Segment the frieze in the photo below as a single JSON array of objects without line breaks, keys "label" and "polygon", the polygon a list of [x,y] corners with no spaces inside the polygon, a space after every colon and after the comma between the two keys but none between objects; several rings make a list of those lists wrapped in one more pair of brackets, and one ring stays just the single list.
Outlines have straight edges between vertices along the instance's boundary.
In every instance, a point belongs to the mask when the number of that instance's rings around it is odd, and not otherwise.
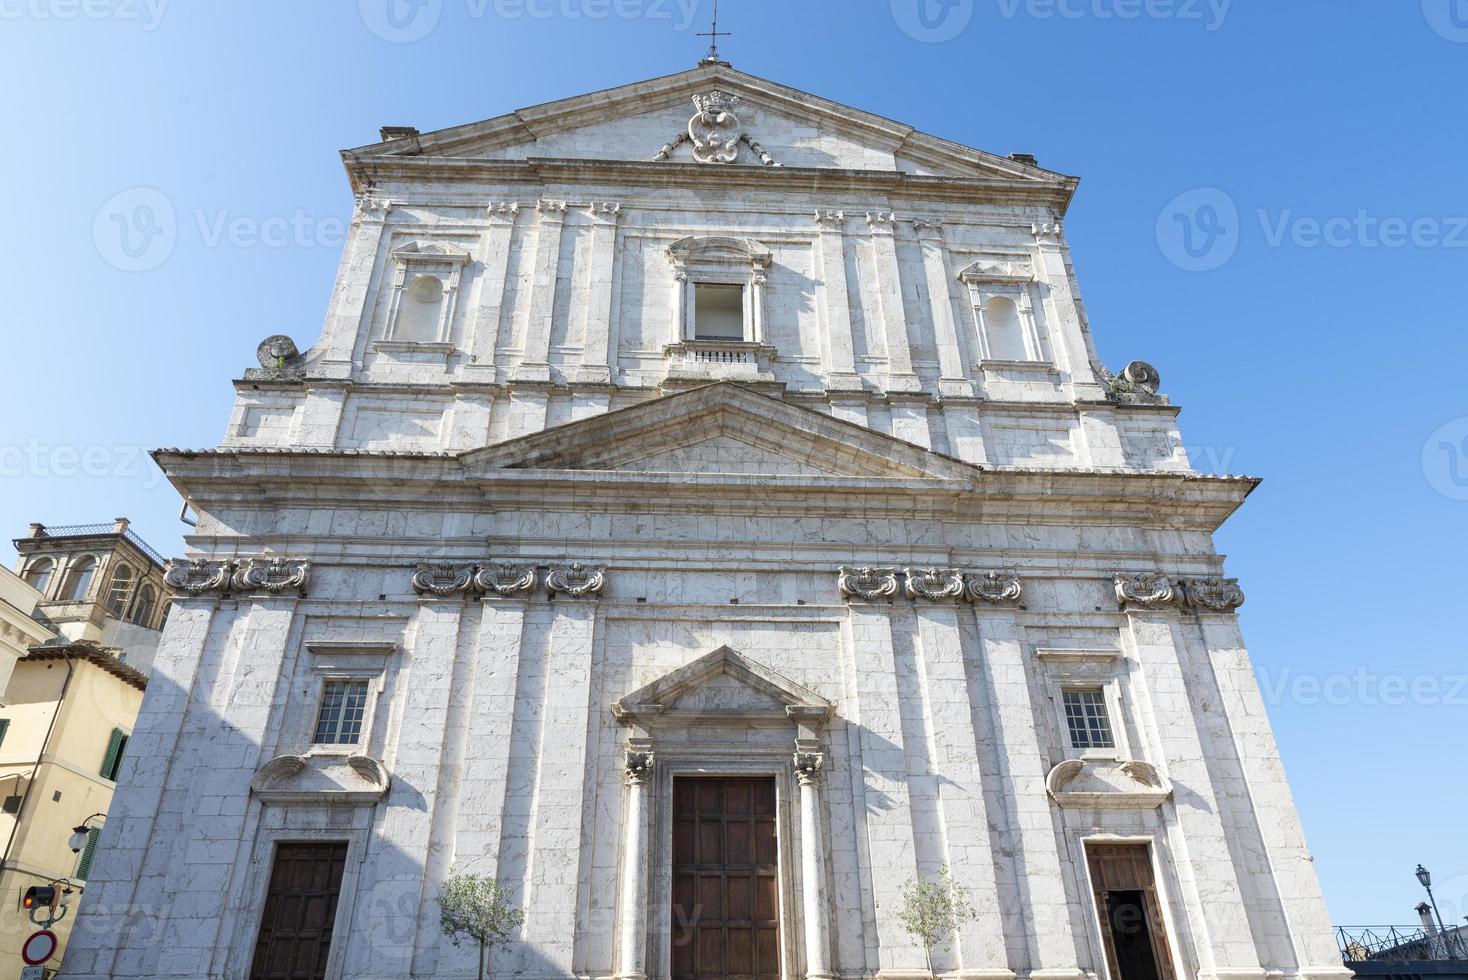
[{"label": "frieze", "polygon": [[1177,606],[1181,599],[1181,594],[1168,577],[1159,573],[1121,573],[1116,576],[1115,585],[1117,599],[1122,608],[1159,609]]},{"label": "frieze", "polygon": [[1185,579],[1180,584],[1185,604],[1191,609],[1198,612],[1229,613],[1241,608],[1245,602],[1245,596],[1237,579]]},{"label": "frieze", "polygon": [[965,593],[965,584],[963,575],[960,570],[948,568],[933,568],[917,569],[909,568],[905,570],[906,580],[906,593],[911,599],[938,601],[946,599],[961,599]]},{"label": "frieze", "polygon": [[290,592],[305,597],[309,582],[311,566],[309,560],[275,557],[248,558],[238,564],[232,579],[233,591],[240,593],[263,593],[271,595],[280,595]]},{"label": "frieze", "polygon": [[605,590],[605,573],[603,569],[589,566],[579,562],[574,562],[568,565],[552,567],[546,579],[547,590],[552,598],[561,595],[577,598],[600,595]]}]

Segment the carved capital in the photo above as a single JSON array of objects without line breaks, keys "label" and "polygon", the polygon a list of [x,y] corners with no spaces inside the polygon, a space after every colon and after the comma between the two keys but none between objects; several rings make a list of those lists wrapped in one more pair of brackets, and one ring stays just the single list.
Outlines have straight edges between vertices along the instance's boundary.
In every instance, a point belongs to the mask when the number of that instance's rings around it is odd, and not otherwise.
[{"label": "carved capital", "polygon": [[576,562],[567,565],[552,567],[546,579],[547,588],[552,598],[561,595],[577,598],[601,595],[605,588],[605,570]]},{"label": "carved capital", "polygon": [[844,211],[829,209],[824,211],[818,210],[815,214],[815,221],[820,228],[828,230],[839,231],[844,228],[845,216]]},{"label": "carved capital", "polygon": [[838,587],[842,596],[849,599],[853,598],[868,601],[875,601],[894,598],[899,592],[896,568],[875,568],[871,567],[849,568],[843,566],[838,571]]},{"label": "carved capital", "polygon": [[542,198],[537,201],[536,207],[538,212],[543,220],[552,220],[563,221],[569,209],[568,201],[546,199]]},{"label": "carved capital", "polygon": [[226,593],[230,586],[233,562],[198,559],[172,559],[165,566],[164,581],[172,590],[193,596],[197,596],[212,593]]},{"label": "carved capital", "polygon": [[363,217],[379,220],[385,220],[393,208],[395,203],[390,200],[369,195],[357,199],[356,208],[358,214]]},{"label": "carved capital", "polygon": [[825,754],[818,752],[796,752],[794,756],[794,770],[801,786],[813,786],[818,784],[823,775],[825,763]]},{"label": "carved capital", "polygon": [[965,584],[961,570],[947,568],[929,568],[919,569],[909,568],[905,570],[906,580],[906,593],[910,599],[935,601],[962,598],[965,593]]},{"label": "carved capital", "polygon": [[935,218],[929,217],[918,217],[911,221],[912,228],[919,238],[940,238],[943,231],[943,224]]},{"label": "carved capital", "polygon": [[644,785],[652,776],[655,764],[655,753],[651,751],[637,751],[627,750],[624,756],[624,774],[629,785]]},{"label": "carved capital", "polygon": [[875,211],[867,213],[866,218],[867,224],[874,230],[890,231],[896,226],[896,214],[891,211]]},{"label": "carved capital", "polygon": [[1017,575],[1001,572],[992,571],[980,573],[972,573],[966,577],[965,597],[972,602],[993,605],[1011,605],[1019,603],[1023,595],[1022,582]]},{"label": "carved capital", "polygon": [[1117,600],[1123,609],[1163,609],[1177,606],[1182,598],[1180,592],[1165,575],[1158,573],[1118,573],[1115,580]]},{"label": "carved capital", "polygon": [[493,219],[512,223],[518,216],[521,206],[519,202],[492,202],[485,209],[486,216]]},{"label": "carved capital", "polygon": [[600,202],[592,201],[587,206],[587,212],[595,221],[615,224],[620,219],[622,207],[619,202]]},{"label": "carved capital", "polygon": [[1237,579],[1186,579],[1179,583],[1187,606],[1196,612],[1229,613],[1235,611],[1245,604],[1245,596]]},{"label": "carved capital", "polygon": [[425,563],[419,565],[411,581],[413,589],[420,595],[443,598],[455,595],[467,594],[471,589],[476,570],[475,566],[447,563]]},{"label": "carved capital", "polygon": [[529,594],[534,588],[536,581],[535,567],[518,565],[510,562],[499,562],[482,565],[475,573],[473,579],[473,586],[476,591],[492,596],[507,597]]},{"label": "carved capital", "polygon": [[271,595],[279,595],[291,592],[305,597],[309,581],[311,564],[307,560],[278,557],[259,557],[246,559],[239,564],[233,576],[232,584],[234,592],[247,593],[265,593]]},{"label": "carved capital", "polygon": [[1046,222],[1032,224],[1032,232],[1038,244],[1044,247],[1052,247],[1057,248],[1061,246],[1063,239],[1063,228],[1059,222]]}]

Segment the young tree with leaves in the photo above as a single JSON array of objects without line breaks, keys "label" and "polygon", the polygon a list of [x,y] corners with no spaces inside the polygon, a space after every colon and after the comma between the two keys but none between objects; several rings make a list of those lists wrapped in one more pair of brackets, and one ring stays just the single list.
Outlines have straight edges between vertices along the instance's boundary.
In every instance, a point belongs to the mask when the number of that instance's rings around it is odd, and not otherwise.
[{"label": "young tree with leaves", "polygon": [[451,871],[436,899],[440,909],[442,930],[456,948],[466,939],[477,941],[479,948],[479,979],[484,980],[486,961],[496,947],[508,944],[513,933],[524,922],[524,911],[512,904],[508,889],[502,888],[495,878]]},{"label": "young tree with leaves", "polygon": [[933,973],[932,950],[943,938],[952,936],[963,924],[977,917],[977,912],[964,888],[957,883],[948,867],[940,868],[938,880],[934,881],[920,878],[909,881],[903,888],[900,902],[895,912],[898,923],[924,948],[929,974]]}]

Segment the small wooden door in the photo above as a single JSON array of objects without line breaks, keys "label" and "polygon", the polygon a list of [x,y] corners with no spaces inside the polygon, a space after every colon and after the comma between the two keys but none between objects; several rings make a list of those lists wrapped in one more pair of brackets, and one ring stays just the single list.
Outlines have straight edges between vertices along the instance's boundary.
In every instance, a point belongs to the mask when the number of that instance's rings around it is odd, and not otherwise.
[{"label": "small wooden door", "polygon": [[672,926],[672,980],[778,980],[781,974],[775,781],[771,778],[677,778],[674,782]]},{"label": "small wooden door", "polygon": [[281,843],[277,847],[250,976],[251,980],[324,980],[347,853],[347,842]]},{"label": "small wooden door", "polygon": [[1088,861],[1099,920],[1112,980],[1176,980],[1168,939],[1147,844],[1087,844]]}]

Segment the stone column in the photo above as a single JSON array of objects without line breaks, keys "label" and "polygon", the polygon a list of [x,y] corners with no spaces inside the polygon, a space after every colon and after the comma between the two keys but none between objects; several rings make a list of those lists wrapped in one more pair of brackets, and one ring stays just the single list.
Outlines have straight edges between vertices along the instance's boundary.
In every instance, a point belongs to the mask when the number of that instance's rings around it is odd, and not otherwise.
[{"label": "stone column", "polygon": [[621,205],[614,203],[592,203],[589,208],[592,226],[589,279],[586,301],[583,347],[583,362],[577,381],[590,384],[610,384],[613,377],[611,331],[613,307],[615,261]]},{"label": "stone column", "polygon": [[1045,290],[1043,301],[1047,303],[1047,323],[1051,326],[1057,361],[1067,370],[1075,399],[1104,400],[1105,391],[1092,364],[1091,349],[1074,291],[1061,226],[1056,223],[1034,225],[1041,288]]},{"label": "stone column", "polygon": [[1264,977],[1227,835],[1219,813],[1219,802],[1209,764],[1210,748],[1194,714],[1198,709],[1182,666],[1176,611],[1164,607],[1172,600],[1163,598],[1156,602],[1147,601],[1126,603],[1128,640],[1141,667],[1145,720],[1150,738],[1159,757],[1151,760],[1164,770],[1175,786],[1173,805],[1175,833],[1181,838],[1177,872],[1188,899],[1202,978]]},{"label": "stone column", "polygon": [[643,980],[646,976],[645,964],[647,927],[648,860],[647,845],[647,785],[653,773],[654,755],[645,742],[630,740],[624,761],[627,790],[625,815],[619,924],[618,980]]},{"label": "stone column", "polygon": [[827,390],[859,390],[861,386],[854,363],[852,330],[845,251],[844,214],[839,211],[816,212],[816,220],[819,228],[822,282],[821,295],[825,313],[827,364]]},{"label": "stone column", "polygon": [[888,392],[915,392],[921,390],[921,383],[912,366],[910,341],[907,329],[905,305],[902,300],[900,267],[896,247],[896,218],[892,212],[875,212],[867,215],[874,253],[876,276],[876,290],[881,312],[888,365],[884,386]]},{"label": "stone column", "polygon": [[465,345],[470,359],[463,369],[463,380],[490,383],[496,382],[496,352],[499,342],[512,241],[520,206],[518,202],[498,202],[486,207],[488,225],[477,252],[480,266],[477,309],[473,319],[472,333]]},{"label": "stone column", "polygon": [[806,977],[810,980],[826,980],[833,977],[830,958],[830,931],[822,828],[820,784],[826,756],[822,753],[797,750],[795,757],[795,769],[799,784],[801,845],[802,910],[805,934]]},{"label": "stone column", "polygon": [[928,219],[919,219],[912,222],[920,245],[940,367],[939,390],[944,397],[973,398],[974,389],[965,369],[951,294],[948,256],[941,223]]},{"label": "stone column", "polygon": [[568,206],[565,201],[540,200],[537,204],[539,218],[533,267],[532,294],[522,360],[511,377],[516,381],[547,383],[550,379],[549,350],[557,288],[562,237]]}]

